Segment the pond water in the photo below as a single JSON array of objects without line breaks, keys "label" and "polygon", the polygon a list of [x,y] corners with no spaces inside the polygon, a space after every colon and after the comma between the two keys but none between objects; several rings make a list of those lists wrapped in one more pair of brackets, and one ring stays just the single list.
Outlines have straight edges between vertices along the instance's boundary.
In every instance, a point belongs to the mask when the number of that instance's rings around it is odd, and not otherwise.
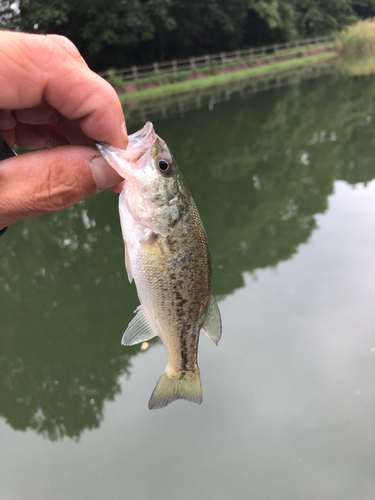
[{"label": "pond water", "polygon": [[[115,194],[106,192],[61,213],[15,224],[0,241],[0,446],[0,499],[9,500],[191,499],[319,500],[367,500],[375,497],[375,258],[375,77],[345,77],[332,75],[247,96],[235,95],[230,101],[153,122],[158,134],[167,141],[191,188],[209,238],[213,262],[213,283],[223,318],[223,336],[218,348],[202,335],[199,356],[204,398],[201,407],[181,400],[160,411],[147,410],[148,399],[167,362],[164,347],[153,340],[147,349],[121,347],[120,339],[138,304],[135,287],[127,282]],[[143,124],[129,122],[130,133]]]}]

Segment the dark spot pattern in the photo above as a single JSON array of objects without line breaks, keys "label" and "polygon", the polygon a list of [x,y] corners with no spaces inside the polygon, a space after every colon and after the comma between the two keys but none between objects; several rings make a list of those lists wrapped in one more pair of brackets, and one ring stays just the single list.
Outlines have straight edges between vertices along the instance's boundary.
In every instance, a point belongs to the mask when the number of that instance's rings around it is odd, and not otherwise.
[{"label": "dark spot pattern", "polygon": [[177,223],[171,234],[165,237],[156,236],[150,245],[139,246],[139,254],[136,258],[141,264],[133,272],[141,303],[149,304],[153,314],[153,320],[162,332],[161,336],[166,348],[170,364],[182,376],[197,369],[197,355],[199,334],[204,318],[204,314],[211,291],[211,267],[206,236],[194,203],[190,198],[189,204],[183,212],[183,216]]}]

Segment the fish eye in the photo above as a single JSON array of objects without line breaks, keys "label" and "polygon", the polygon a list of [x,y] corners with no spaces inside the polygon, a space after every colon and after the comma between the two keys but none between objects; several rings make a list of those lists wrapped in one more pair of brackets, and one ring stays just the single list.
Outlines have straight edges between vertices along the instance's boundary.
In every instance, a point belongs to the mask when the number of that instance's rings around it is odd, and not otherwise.
[{"label": "fish eye", "polygon": [[171,175],[174,169],[174,167],[173,162],[169,162],[164,159],[160,159],[158,162],[158,167],[162,175],[166,176]]}]

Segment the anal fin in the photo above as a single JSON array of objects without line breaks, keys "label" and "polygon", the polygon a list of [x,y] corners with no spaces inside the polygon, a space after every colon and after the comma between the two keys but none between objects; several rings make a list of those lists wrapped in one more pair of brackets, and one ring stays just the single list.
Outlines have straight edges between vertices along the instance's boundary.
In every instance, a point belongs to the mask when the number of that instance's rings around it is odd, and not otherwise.
[{"label": "anal fin", "polygon": [[211,340],[217,345],[221,337],[222,331],[222,325],[220,312],[215,298],[212,292],[208,304],[206,317],[202,328]]},{"label": "anal fin", "polygon": [[153,338],[157,335],[152,329],[147,320],[144,314],[141,306],[138,306],[135,312],[137,313],[136,315],[129,324],[123,336],[121,341],[122,345],[131,346],[142,342],[147,341]]}]

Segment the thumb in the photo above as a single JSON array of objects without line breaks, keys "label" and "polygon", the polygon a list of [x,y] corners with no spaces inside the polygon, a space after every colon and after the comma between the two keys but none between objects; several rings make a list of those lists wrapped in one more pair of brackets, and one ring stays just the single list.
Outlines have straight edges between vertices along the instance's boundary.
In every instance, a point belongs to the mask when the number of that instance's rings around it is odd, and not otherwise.
[{"label": "thumb", "polygon": [[70,206],[100,191],[117,185],[122,179],[105,161],[95,148],[80,146],[64,146],[23,154],[0,162],[0,229],[20,220],[60,210]]}]

